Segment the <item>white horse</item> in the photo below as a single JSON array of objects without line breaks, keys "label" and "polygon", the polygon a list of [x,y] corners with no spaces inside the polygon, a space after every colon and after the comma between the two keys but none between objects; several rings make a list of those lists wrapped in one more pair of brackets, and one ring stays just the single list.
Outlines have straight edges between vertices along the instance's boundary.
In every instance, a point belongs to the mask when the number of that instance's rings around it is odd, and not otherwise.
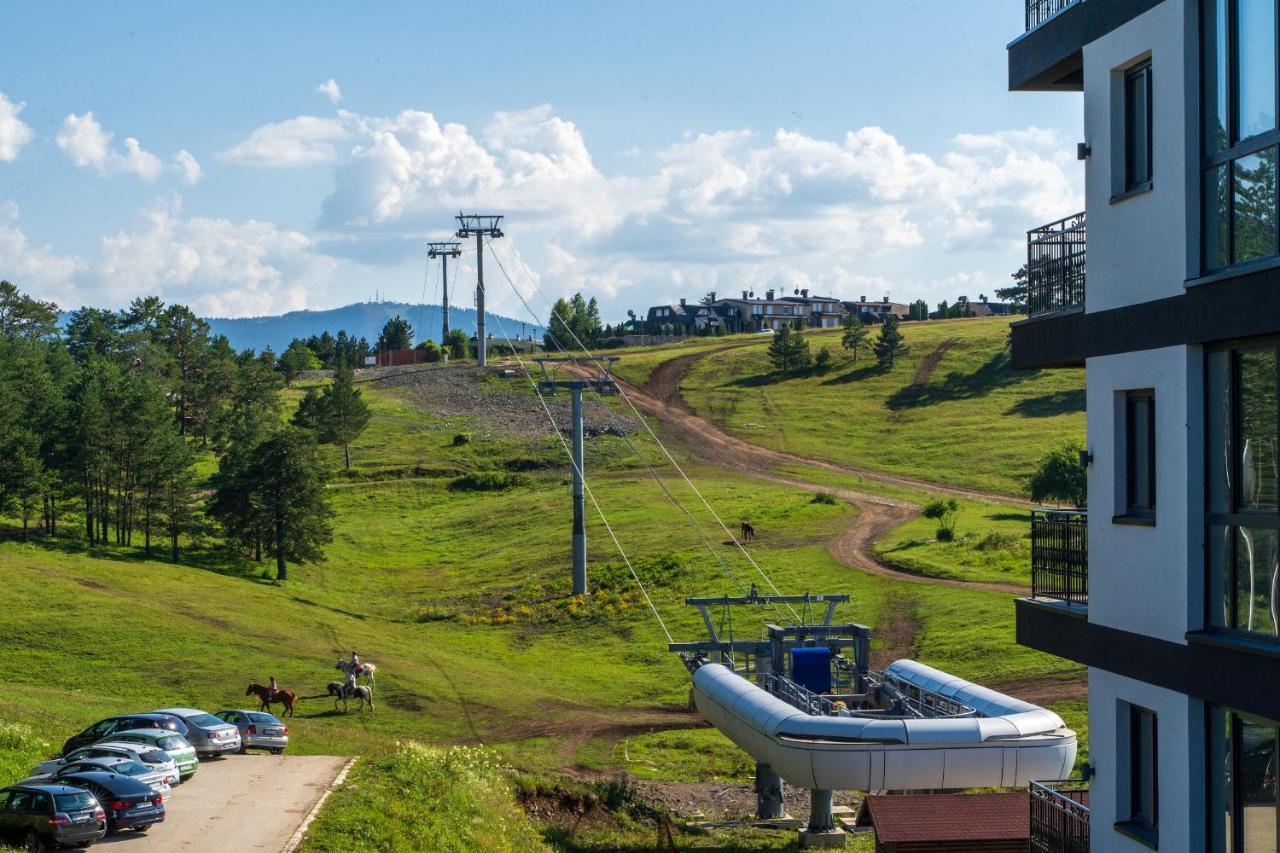
[{"label": "white horse", "polygon": [[[365,677],[368,683],[372,684],[375,679],[376,667],[373,663],[363,662],[357,666],[355,674],[358,677],[362,675]],[[351,667],[350,661],[344,658],[337,661],[335,668],[346,674]]]}]

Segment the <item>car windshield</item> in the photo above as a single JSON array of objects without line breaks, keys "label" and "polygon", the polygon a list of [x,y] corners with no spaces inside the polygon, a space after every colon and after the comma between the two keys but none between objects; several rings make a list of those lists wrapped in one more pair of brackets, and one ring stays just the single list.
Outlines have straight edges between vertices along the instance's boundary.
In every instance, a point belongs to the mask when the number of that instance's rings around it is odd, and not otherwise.
[{"label": "car windshield", "polygon": [[97,804],[93,796],[87,792],[79,792],[54,795],[57,810],[61,812],[71,812],[93,807]]},{"label": "car windshield", "polygon": [[123,761],[111,767],[112,772],[120,773],[131,776],[134,776],[151,772],[145,765],[137,761]]},{"label": "car windshield", "polygon": [[202,728],[207,728],[225,725],[225,722],[216,717],[211,714],[203,713],[185,718],[188,722]]},{"label": "car windshield", "polygon": [[247,716],[255,723],[275,724],[276,725],[280,724],[280,722],[277,718],[270,714],[258,712],[248,712]]},{"label": "car windshield", "polygon": [[180,750],[188,745],[183,738],[175,735],[158,739],[157,744],[162,750]]},{"label": "car windshield", "polygon": [[141,760],[147,763],[154,764],[162,764],[170,761],[169,757],[165,752],[157,750],[153,750],[143,753],[140,757]]}]

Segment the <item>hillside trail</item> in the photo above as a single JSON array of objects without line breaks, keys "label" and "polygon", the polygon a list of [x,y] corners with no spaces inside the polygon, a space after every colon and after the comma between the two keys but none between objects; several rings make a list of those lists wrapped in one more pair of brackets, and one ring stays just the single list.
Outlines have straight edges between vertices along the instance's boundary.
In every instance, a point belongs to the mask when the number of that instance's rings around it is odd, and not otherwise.
[{"label": "hillside trail", "polygon": [[[682,355],[658,365],[642,387],[614,378],[638,409],[654,417],[704,463],[745,473],[754,477],[816,493],[831,493],[859,510],[852,523],[826,546],[836,560],[859,571],[908,583],[974,589],[1015,596],[1027,594],[1025,585],[970,581],[917,574],[888,564],[875,557],[871,545],[918,514],[920,507],[909,501],[819,484],[770,472],[779,463],[797,463],[854,477],[936,493],[989,501],[1023,508],[1021,503],[1007,495],[939,484],[845,466],[759,446],[730,435],[694,411],[680,393],[680,382],[709,351]],[[920,620],[905,612],[906,605],[894,598],[876,629],[882,644],[875,657],[880,665],[899,658],[912,656]],[[1082,676],[1066,679],[1050,677],[1004,682],[988,686],[1027,701],[1043,704],[1084,698],[1088,687]]]}]

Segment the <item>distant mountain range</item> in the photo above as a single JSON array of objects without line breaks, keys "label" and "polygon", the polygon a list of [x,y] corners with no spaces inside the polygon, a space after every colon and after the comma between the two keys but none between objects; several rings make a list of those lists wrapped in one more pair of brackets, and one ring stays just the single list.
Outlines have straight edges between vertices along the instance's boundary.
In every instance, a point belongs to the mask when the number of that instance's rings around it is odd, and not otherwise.
[{"label": "distant mountain range", "polygon": [[[327,310],[306,310],[290,312],[281,315],[246,318],[206,318],[214,335],[225,335],[234,349],[252,348],[258,351],[268,347],[278,353],[283,351],[294,338],[306,338],[326,331],[335,334],[342,329],[355,338],[364,337],[373,345],[386,322],[397,315],[407,319],[415,330],[415,342],[429,339],[438,342],[441,335],[441,306],[381,301],[358,303]],[[539,339],[545,329],[519,320],[486,312],[486,333],[494,336],[530,334]],[[450,326],[474,335],[477,313],[472,307],[450,307]]]}]

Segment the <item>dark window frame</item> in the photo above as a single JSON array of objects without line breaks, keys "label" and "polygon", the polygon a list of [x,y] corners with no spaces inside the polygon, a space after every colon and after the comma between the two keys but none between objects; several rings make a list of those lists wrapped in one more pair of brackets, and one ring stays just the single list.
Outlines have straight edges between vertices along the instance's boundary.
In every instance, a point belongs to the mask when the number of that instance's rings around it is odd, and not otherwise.
[{"label": "dark window frame", "polygon": [[[1149,58],[1125,71],[1123,87],[1124,108],[1123,113],[1124,193],[1132,193],[1151,188],[1154,175],[1152,62]],[[1144,145],[1145,171],[1138,171],[1136,162],[1138,153],[1135,149],[1134,130],[1140,124],[1144,130]],[[1136,83],[1142,86],[1143,92],[1143,116],[1135,115],[1132,86]]]},{"label": "dark window frame", "polygon": [[[1125,518],[1155,518],[1157,504],[1156,449],[1156,405],[1154,389],[1133,390],[1125,393],[1124,425],[1125,445],[1125,483],[1124,487],[1125,503]],[[1145,443],[1147,504],[1137,503],[1135,494],[1138,490],[1136,459],[1140,449],[1135,429],[1134,409],[1136,405],[1144,401],[1147,407],[1147,422],[1146,435],[1141,438]]]},{"label": "dark window frame", "polygon": [[[1280,745],[1280,723],[1220,706],[1207,706],[1203,724],[1206,735],[1204,740],[1205,768],[1204,803],[1208,818],[1205,822],[1205,849],[1211,853],[1244,853],[1243,809],[1239,808],[1241,793],[1240,785],[1244,777],[1242,724],[1261,725],[1277,730],[1277,744]],[[1220,766],[1215,749],[1219,738],[1228,742],[1229,766]],[[1232,841],[1231,847],[1224,847],[1214,832],[1218,829],[1226,829]],[[1226,812],[1220,824],[1214,811],[1217,806],[1223,806]],[[1276,807],[1277,837],[1280,837],[1280,807]],[[1223,790],[1230,780],[1229,793]],[[1219,801],[1225,792],[1226,800]]]},{"label": "dark window frame", "polygon": [[[1158,715],[1152,710],[1133,704],[1128,704],[1129,726],[1129,785],[1126,822],[1130,824],[1152,832],[1158,828],[1159,816],[1159,806]],[[1142,758],[1142,723],[1144,717],[1150,719],[1150,767],[1145,767]],[[1142,777],[1140,770],[1149,773],[1151,789],[1151,815],[1144,814],[1142,810]]]},{"label": "dark window frame", "polygon": [[[1225,2],[1225,103],[1221,105],[1226,117],[1226,139],[1222,150],[1210,152],[1207,143],[1206,115],[1201,115],[1197,133],[1200,149],[1198,190],[1200,194],[1199,266],[1201,275],[1265,265],[1280,257],[1280,192],[1276,193],[1272,214],[1276,229],[1272,254],[1241,260],[1237,259],[1235,217],[1236,162],[1276,147],[1280,154],[1280,0],[1273,16],[1274,30],[1272,37],[1277,78],[1274,109],[1277,127],[1243,138],[1239,137],[1239,118],[1236,102],[1240,88],[1239,71],[1236,59],[1240,54],[1237,35],[1239,14],[1239,0],[1200,0],[1200,28],[1202,34],[1215,33],[1217,29],[1216,3]],[[1218,223],[1216,215],[1210,216],[1211,195],[1208,191],[1208,177],[1213,170],[1224,165],[1226,170],[1225,248],[1226,264],[1215,264],[1211,255],[1210,229]],[[1201,106],[1209,104],[1210,67],[1216,75],[1217,44],[1211,58],[1206,36],[1202,36],[1199,48],[1200,72],[1198,88]],[[1216,86],[1213,102],[1217,101]]]}]

